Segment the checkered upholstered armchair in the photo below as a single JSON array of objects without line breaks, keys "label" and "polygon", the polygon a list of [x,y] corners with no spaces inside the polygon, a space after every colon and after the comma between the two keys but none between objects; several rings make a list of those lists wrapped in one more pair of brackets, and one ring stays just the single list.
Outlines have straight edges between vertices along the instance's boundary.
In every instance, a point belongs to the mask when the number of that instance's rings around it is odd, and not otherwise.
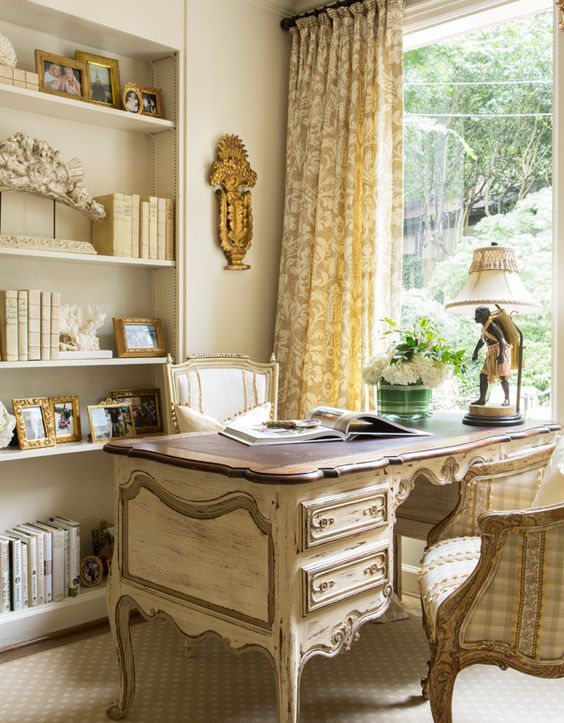
[{"label": "checkered upholstered armchair", "polygon": [[430,645],[429,674],[422,680],[424,697],[429,697],[434,723],[452,723],[452,697],[455,680],[459,671],[474,663],[488,663],[543,677],[563,677],[564,670],[564,443],[562,439],[548,464],[554,448],[552,444],[500,462],[475,464],[462,481],[459,503],[452,513],[430,531],[420,574],[424,626]]}]

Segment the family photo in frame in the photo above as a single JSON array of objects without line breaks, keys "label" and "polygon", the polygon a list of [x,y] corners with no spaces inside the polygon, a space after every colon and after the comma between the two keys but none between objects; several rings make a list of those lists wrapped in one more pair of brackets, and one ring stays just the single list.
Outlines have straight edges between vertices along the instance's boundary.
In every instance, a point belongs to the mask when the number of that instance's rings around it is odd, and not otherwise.
[{"label": "family photo in frame", "polygon": [[130,402],[137,436],[138,435],[157,433],[163,431],[163,426],[160,397],[160,391],[157,387],[153,389],[112,391],[110,394],[111,398],[118,402]]},{"label": "family photo in frame", "polygon": [[78,396],[58,396],[49,398],[50,405],[54,421],[55,431],[55,442],[58,444],[69,442],[80,441],[82,437],[81,430],[80,409]]},{"label": "family photo in frame", "polygon": [[131,405],[129,402],[117,402],[109,399],[97,405],[88,405],[88,411],[92,442],[99,442],[114,439],[128,438],[136,436],[136,432]]},{"label": "family photo in frame", "polygon": [[75,60],[37,49],[35,55],[36,71],[39,77],[39,89],[45,92],[82,100],[88,100],[89,81],[85,62],[81,60]]},{"label": "family photo in frame", "polygon": [[16,418],[16,428],[19,445],[21,449],[31,449],[54,446],[55,442],[55,430],[53,416],[48,397],[37,397],[39,398],[16,399],[12,400],[13,411]]},{"label": "family photo in frame", "polygon": [[114,318],[113,321],[115,338],[118,357],[155,357],[164,356],[166,352],[161,319],[156,318]]},{"label": "family photo in frame", "polygon": [[121,93],[119,63],[117,59],[97,55],[77,50],[75,53],[75,58],[85,63],[88,76],[88,99],[90,102],[110,107],[121,108]]}]

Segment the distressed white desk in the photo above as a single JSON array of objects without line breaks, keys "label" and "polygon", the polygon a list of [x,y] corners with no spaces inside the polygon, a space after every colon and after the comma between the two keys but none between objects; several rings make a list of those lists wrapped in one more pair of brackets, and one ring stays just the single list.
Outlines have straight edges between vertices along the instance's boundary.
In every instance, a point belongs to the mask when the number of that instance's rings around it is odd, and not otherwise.
[{"label": "distressed white desk", "polygon": [[276,676],[279,723],[297,723],[299,711],[299,679],[304,663],[315,654],[332,656],[349,648],[362,624],[383,614],[392,594],[393,547],[392,538],[397,506],[406,499],[421,473],[436,486],[459,480],[476,460],[494,461],[551,443],[558,425],[531,422],[510,429],[465,428],[457,417],[437,415],[420,426],[434,433],[431,437],[275,446],[252,448],[218,435],[178,435],[151,441],[131,440],[107,444],[106,451],[115,454],[115,505],[117,536],[108,595],[109,614],[121,670],[121,691],[118,701],[107,710],[109,718],[124,718],[135,694],[134,663],[129,632],[129,611],[137,608],[146,619],[161,616],[171,619],[185,635],[195,639],[214,634],[236,651],[259,650],[268,656]]}]

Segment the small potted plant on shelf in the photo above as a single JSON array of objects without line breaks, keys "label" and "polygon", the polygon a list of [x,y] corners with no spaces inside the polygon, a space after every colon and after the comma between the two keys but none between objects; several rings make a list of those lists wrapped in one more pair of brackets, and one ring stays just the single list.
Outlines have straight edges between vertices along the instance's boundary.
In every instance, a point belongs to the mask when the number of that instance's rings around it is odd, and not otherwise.
[{"label": "small potted plant on shelf", "polygon": [[430,416],[432,412],[432,389],[443,383],[452,372],[461,373],[465,368],[463,361],[464,350],[454,350],[440,334],[436,326],[427,317],[421,317],[410,328],[401,328],[391,319],[384,319],[390,328],[383,335],[395,337],[395,343],[390,344],[387,350],[371,358],[363,370],[363,379],[367,384],[378,385],[378,413],[405,421],[411,421]]}]

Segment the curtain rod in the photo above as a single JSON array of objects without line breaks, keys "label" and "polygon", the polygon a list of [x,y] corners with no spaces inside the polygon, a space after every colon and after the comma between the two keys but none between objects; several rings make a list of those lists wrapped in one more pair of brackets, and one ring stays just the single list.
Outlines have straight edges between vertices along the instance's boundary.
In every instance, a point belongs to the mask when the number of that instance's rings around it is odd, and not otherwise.
[{"label": "curtain rod", "polygon": [[309,17],[317,17],[328,9],[336,9],[342,7],[348,7],[360,1],[361,0],[337,0],[337,1],[326,4],[308,11],[289,18],[283,18],[281,21],[281,26],[283,30],[288,31],[295,26],[298,19]]}]

